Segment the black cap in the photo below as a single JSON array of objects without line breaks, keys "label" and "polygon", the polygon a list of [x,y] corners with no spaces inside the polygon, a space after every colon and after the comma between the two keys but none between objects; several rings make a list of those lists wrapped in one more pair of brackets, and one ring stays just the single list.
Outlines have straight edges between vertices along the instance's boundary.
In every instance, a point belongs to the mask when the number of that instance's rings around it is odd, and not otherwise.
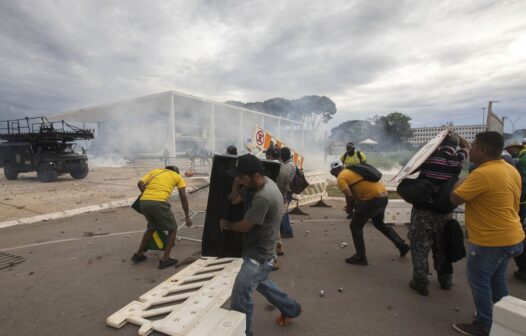
[{"label": "black cap", "polygon": [[280,155],[279,154],[279,150],[278,148],[274,146],[270,146],[268,149],[263,152],[264,153],[273,157],[277,159],[278,159]]},{"label": "black cap", "polygon": [[226,173],[231,176],[235,177],[243,175],[252,175],[256,173],[263,174],[263,164],[258,158],[251,154],[246,154],[239,157],[235,169],[227,170]]}]

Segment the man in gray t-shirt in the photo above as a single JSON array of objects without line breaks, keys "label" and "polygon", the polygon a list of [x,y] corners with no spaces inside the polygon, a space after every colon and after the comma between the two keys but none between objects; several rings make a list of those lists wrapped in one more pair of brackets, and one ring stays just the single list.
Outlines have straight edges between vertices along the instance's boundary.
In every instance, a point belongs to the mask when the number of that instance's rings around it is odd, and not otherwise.
[{"label": "man in gray t-shirt", "polygon": [[282,195],[275,183],[263,175],[263,164],[259,159],[250,154],[239,156],[236,168],[227,172],[231,176],[235,177],[230,198],[231,204],[240,204],[244,201],[240,191],[243,186],[251,193],[251,197],[247,198],[246,212],[242,220],[234,222],[223,219],[219,220],[221,230],[228,230],[245,233],[243,248],[243,263],[234,283],[231,299],[231,309],[241,312],[246,314],[246,336],[252,335],[251,326],[254,303],[252,297],[255,288],[272,304],[282,312],[275,322],[283,326],[289,324],[291,319],[299,316],[302,311],[301,305],[291,298],[272,282],[269,276],[274,260],[274,250],[281,220],[281,214],[283,203]]}]

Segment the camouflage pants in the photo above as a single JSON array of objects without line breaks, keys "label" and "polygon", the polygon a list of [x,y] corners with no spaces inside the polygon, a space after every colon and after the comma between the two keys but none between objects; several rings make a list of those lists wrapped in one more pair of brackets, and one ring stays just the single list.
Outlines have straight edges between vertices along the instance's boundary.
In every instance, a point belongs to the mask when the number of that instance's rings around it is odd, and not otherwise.
[{"label": "camouflage pants", "polygon": [[440,236],[445,223],[451,218],[451,215],[438,214],[434,212],[425,210],[421,210],[413,208],[411,214],[411,222],[409,226],[408,236],[410,243],[413,267],[413,279],[422,286],[428,286],[429,282],[428,278],[429,268],[428,257],[431,250],[433,257],[434,267],[437,272],[440,283],[451,281],[453,271],[452,264],[447,261],[441,247]]}]

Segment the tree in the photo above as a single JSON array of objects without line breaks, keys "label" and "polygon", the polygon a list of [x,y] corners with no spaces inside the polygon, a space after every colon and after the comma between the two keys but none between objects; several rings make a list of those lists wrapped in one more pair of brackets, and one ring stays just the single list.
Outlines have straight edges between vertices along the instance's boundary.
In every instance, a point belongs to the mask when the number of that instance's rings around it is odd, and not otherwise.
[{"label": "tree", "polygon": [[325,96],[319,96],[314,95],[310,96],[305,96],[299,99],[291,100],[283,98],[274,98],[261,102],[254,102],[244,103],[237,101],[228,101],[225,103],[246,108],[285,118],[296,120],[304,122],[306,130],[316,130],[320,127],[321,123],[327,123],[337,111],[335,103],[329,98]]},{"label": "tree", "polygon": [[329,139],[334,142],[340,142],[344,143],[351,142],[358,143],[368,138],[378,141],[382,139],[375,134],[375,125],[369,121],[365,120],[352,120],[344,122],[337,126],[331,129],[331,133]]},{"label": "tree", "polygon": [[412,118],[400,112],[392,112],[386,116],[382,116],[377,118],[376,124],[380,129],[384,131],[387,140],[397,144],[401,143],[405,141],[413,135],[410,122]]},{"label": "tree", "polygon": [[296,120],[302,120],[305,124],[307,129],[316,130],[320,127],[321,123],[327,123],[337,111],[335,103],[329,98],[325,96],[305,96],[292,102],[293,111],[289,117],[290,118]]}]

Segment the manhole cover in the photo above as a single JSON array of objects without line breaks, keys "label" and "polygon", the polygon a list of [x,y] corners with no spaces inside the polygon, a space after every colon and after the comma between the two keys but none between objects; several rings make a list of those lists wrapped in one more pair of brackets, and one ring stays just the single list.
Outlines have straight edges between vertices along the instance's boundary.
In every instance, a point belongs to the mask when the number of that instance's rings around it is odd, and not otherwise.
[{"label": "manhole cover", "polygon": [[22,257],[2,252],[0,252],[0,269],[1,269],[13,266],[26,260]]}]

